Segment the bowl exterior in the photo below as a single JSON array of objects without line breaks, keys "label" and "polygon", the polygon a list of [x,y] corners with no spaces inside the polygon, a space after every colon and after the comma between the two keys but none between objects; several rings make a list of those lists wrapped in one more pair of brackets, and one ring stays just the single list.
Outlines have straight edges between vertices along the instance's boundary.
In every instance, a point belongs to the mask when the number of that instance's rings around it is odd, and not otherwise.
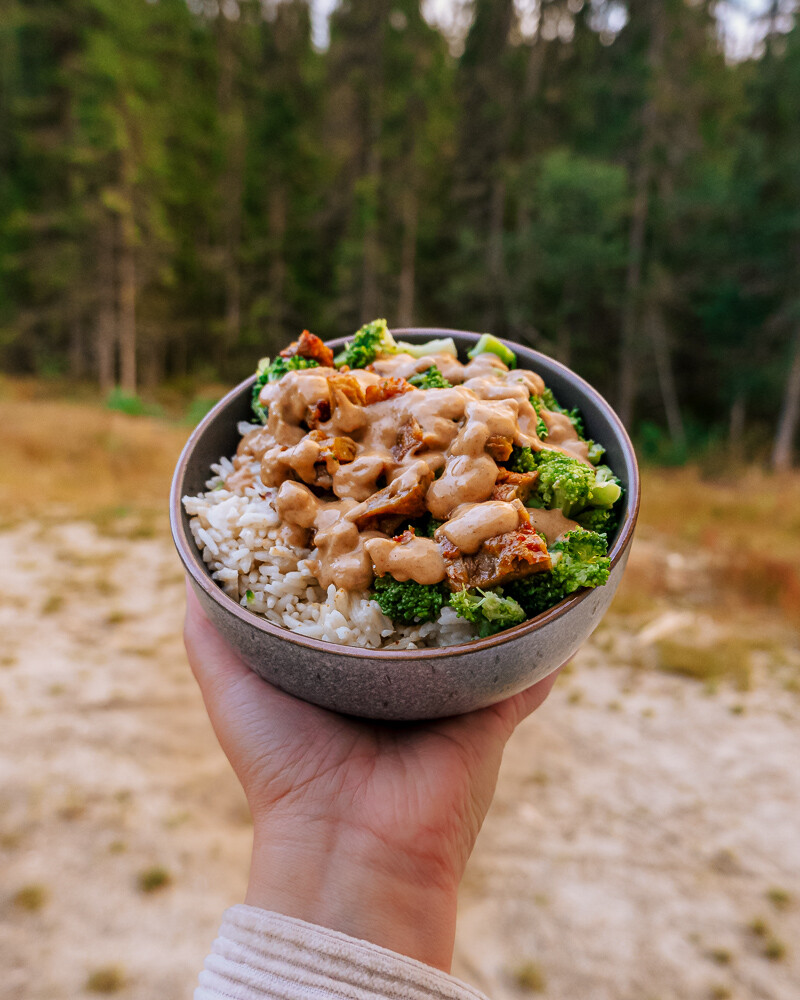
[{"label": "bowl exterior", "polygon": [[537,629],[509,642],[473,650],[459,645],[449,656],[385,661],[375,658],[358,658],[348,655],[348,647],[325,652],[297,645],[287,638],[258,631],[226,612],[208,593],[193,582],[193,587],[208,617],[228,643],[257,674],[284,691],[325,708],[346,714],[381,720],[422,720],[462,714],[499,702],[541,680],[571,658],[602,619],[620,582],[628,552],[615,566],[606,585],[587,592],[568,614],[553,619]]},{"label": "bowl exterior", "polygon": [[[491,638],[453,647],[408,651],[365,650],[296,636],[237,605],[210,577],[192,537],[180,497],[203,491],[211,463],[234,452],[238,441],[237,421],[249,419],[251,378],[229,393],[205,418],[191,436],[179,462],[173,482],[170,511],[173,536],[193,588],[210,620],[229,644],[256,673],[287,692],[331,710],[369,718],[391,720],[419,720],[460,714],[493,704],[537,682],[569,659],[598,625],[620,583],[629,552],[639,501],[639,481],[635,457],[626,433],[608,404],[574,373],[539,353],[514,344],[522,365],[540,372],[562,403],[582,408],[588,436],[603,442],[607,448],[606,460],[620,477],[626,490],[620,528],[610,550],[612,568],[608,582],[600,588],[583,590],[547,613]],[[453,335],[461,351],[468,349],[479,335],[455,331],[426,329],[393,331],[406,340],[425,340],[434,336]]]}]

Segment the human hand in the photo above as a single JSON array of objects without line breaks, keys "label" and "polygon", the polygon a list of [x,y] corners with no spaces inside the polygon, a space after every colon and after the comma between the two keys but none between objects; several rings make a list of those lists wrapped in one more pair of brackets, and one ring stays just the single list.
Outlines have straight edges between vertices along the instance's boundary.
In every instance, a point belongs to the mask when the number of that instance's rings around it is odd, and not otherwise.
[{"label": "human hand", "polygon": [[229,648],[204,613],[189,586],[184,637],[189,658],[216,735],[244,789],[254,821],[253,855],[246,903],[348,933],[449,972],[452,959],[458,885],[493,795],[504,746],[517,724],[544,701],[555,681],[556,673],[504,702],[460,717],[416,723],[379,723],[342,716],[292,697],[259,678]]}]

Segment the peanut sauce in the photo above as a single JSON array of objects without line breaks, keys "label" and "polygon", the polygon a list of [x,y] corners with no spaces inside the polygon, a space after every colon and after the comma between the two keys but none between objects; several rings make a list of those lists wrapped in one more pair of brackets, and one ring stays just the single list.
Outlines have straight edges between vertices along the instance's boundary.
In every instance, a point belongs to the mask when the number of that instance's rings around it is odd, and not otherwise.
[{"label": "peanut sauce", "polygon": [[[542,409],[541,415],[549,431],[546,444],[537,435],[537,415],[529,398],[544,391],[544,381],[534,371],[509,369],[495,354],[484,353],[464,365],[447,353],[416,358],[403,353],[377,359],[369,368],[342,372],[325,367],[295,370],[264,386],[259,401],[268,411],[267,425],[255,428],[242,438],[226,486],[237,489],[252,484],[251,462],[259,461],[263,485],[278,489],[274,507],[285,522],[296,527],[306,544],[314,546],[315,573],[324,588],[331,584],[352,591],[368,588],[377,574],[429,585],[445,579],[445,565],[438,540],[443,536],[465,554],[475,553],[486,540],[515,530],[525,519],[550,542],[575,525],[560,512],[523,508],[520,501],[491,500],[498,474],[497,444],[562,451],[588,464],[588,447],[565,416]],[[452,387],[426,390],[410,387],[405,380],[435,364]],[[442,522],[435,539],[395,533],[426,512]],[[367,394],[379,401],[367,404]]]}]

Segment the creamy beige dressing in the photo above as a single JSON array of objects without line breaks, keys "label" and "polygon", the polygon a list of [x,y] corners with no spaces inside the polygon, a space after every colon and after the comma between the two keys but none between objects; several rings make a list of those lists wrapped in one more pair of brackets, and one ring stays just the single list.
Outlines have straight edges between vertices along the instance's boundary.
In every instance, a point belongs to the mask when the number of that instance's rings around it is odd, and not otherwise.
[{"label": "creamy beige dressing", "polygon": [[436,584],[445,579],[445,564],[439,546],[435,540],[424,537],[414,537],[407,541],[399,543],[387,537],[373,537],[365,542],[365,548],[372,560],[376,575],[389,574],[397,580],[403,582],[411,579],[422,584]]},{"label": "creamy beige dressing", "polygon": [[[436,584],[445,578],[445,565],[438,541],[446,539],[466,555],[475,554],[488,539],[515,531],[529,513],[532,526],[551,541],[575,525],[558,511],[525,510],[519,501],[491,500],[500,467],[513,446],[561,450],[588,463],[588,446],[579,440],[572,424],[562,414],[541,411],[550,434],[544,443],[537,435],[537,415],[529,399],[545,387],[540,375],[524,369],[509,371],[498,357],[487,352],[464,365],[447,353],[418,358],[403,353],[379,359],[369,369],[343,372],[321,367],[292,371],[261,389],[260,403],[268,409],[267,424],[247,433],[240,442],[228,486],[253,485],[252,461],[260,461],[262,483],[278,488],[275,509],[304,544],[313,544],[319,583],[357,591],[370,586],[375,574]],[[452,384],[452,388],[407,391],[406,378],[435,364]],[[445,523],[432,540],[407,533],[395,540],[393,534],[426,512]],[[366,392],[378,393],[378,401],[366,405]]]},{"label": "creamy beige dressing", "polygon": [[437,529],[436,537],[444,536],[465,554],[472,554],[477,552],[483,542],[492,537],[515,530],[520,522],[520,502],[489,501],[481,503],[459,505],[453,512],[450,519]]},{"label": "creamy beige dressing", "polygon": [[566,517],[560,509],[551,510],[532,508],[526,508],[532,527],[551,544],[566,532],[580,527],[576,522]]}]

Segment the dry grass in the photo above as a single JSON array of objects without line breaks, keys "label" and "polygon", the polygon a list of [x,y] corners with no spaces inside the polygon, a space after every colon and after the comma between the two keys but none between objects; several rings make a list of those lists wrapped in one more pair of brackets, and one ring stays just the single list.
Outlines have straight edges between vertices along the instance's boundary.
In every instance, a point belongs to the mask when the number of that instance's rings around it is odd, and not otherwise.
[{"label": "dry grass", "polygon": [[683,675],[699,681],[712,682],[725,678],[731,679],[739,691],[749,691],[751,684],[751,667],[749,650],[742,644],[732,639],[704,647],[686,644],[677,641],[664,639],[657,643],[658,667],[665,672]]},{"label": "dry grass", "polygon": [[59,509],[65,516],[104,517],[115,521],[114,512],[124,509],[165,509],[171,474],[188,430],[151,418],[129,416],[84,403],[47,400],[4,399],[0,401],[0,505],[5,520],[35,515],[52,516]]},{"label": "dry grass", "polygon": [[[734,606],[779,607],[789,620],[797,621],[800,614],[800,473],[772,476],[756,468],[744,470],[729,480],[706,480],[696,467],[671,470],[646,470],[643,476],[643,496],[640,525],[646,531],[653,531],[668,537],[687,551],[696,547],[712,557],[715,596]],[[658,588],[645,587],[646,593],[654,593]]]},{"label": "dry grass", "polygon": [[137,884],[141,892],[146,893],[151,893],[167,887],[173,882],[172,877],[168,870],[162,866],[153,866],[140,873],[138,877]]},{"label": "dry grass", "polygon": [[767,891],[766,896],[770,903],[778,910],[786,910],[791,906],[792,900],[791,894],[786,890],[780,887],[772,886]]},{"label": "dry grass", "polygon": [[106,994],[117,993],[126,986],[126,978],[121,966],[105,966],[92,971],[87,978],[85,986],[86,991],[91,993]]},{"label": "dry grass", "polygon": [[787,949],[785,943],[775,937],[771,937],[765,943],[763,953],[766,958],[776,962],[781,961],[786,957]]},{"label": "dry grass", "polygon": [[541,993],[545,991],[546,987],[546,979],[543,971],[541,967],[538,963],[531,961],[527,961],[513,972],[513,978],[516,985],[520,990],[532,993]]},{"label": "dry grass", "polygon": [[31,912],[35,912],[41,910],[48,901],[49,895],[46,887],[40,884],[30,884],[19,889],[15,894],[13,898],[13,902],[16,907]]}]

